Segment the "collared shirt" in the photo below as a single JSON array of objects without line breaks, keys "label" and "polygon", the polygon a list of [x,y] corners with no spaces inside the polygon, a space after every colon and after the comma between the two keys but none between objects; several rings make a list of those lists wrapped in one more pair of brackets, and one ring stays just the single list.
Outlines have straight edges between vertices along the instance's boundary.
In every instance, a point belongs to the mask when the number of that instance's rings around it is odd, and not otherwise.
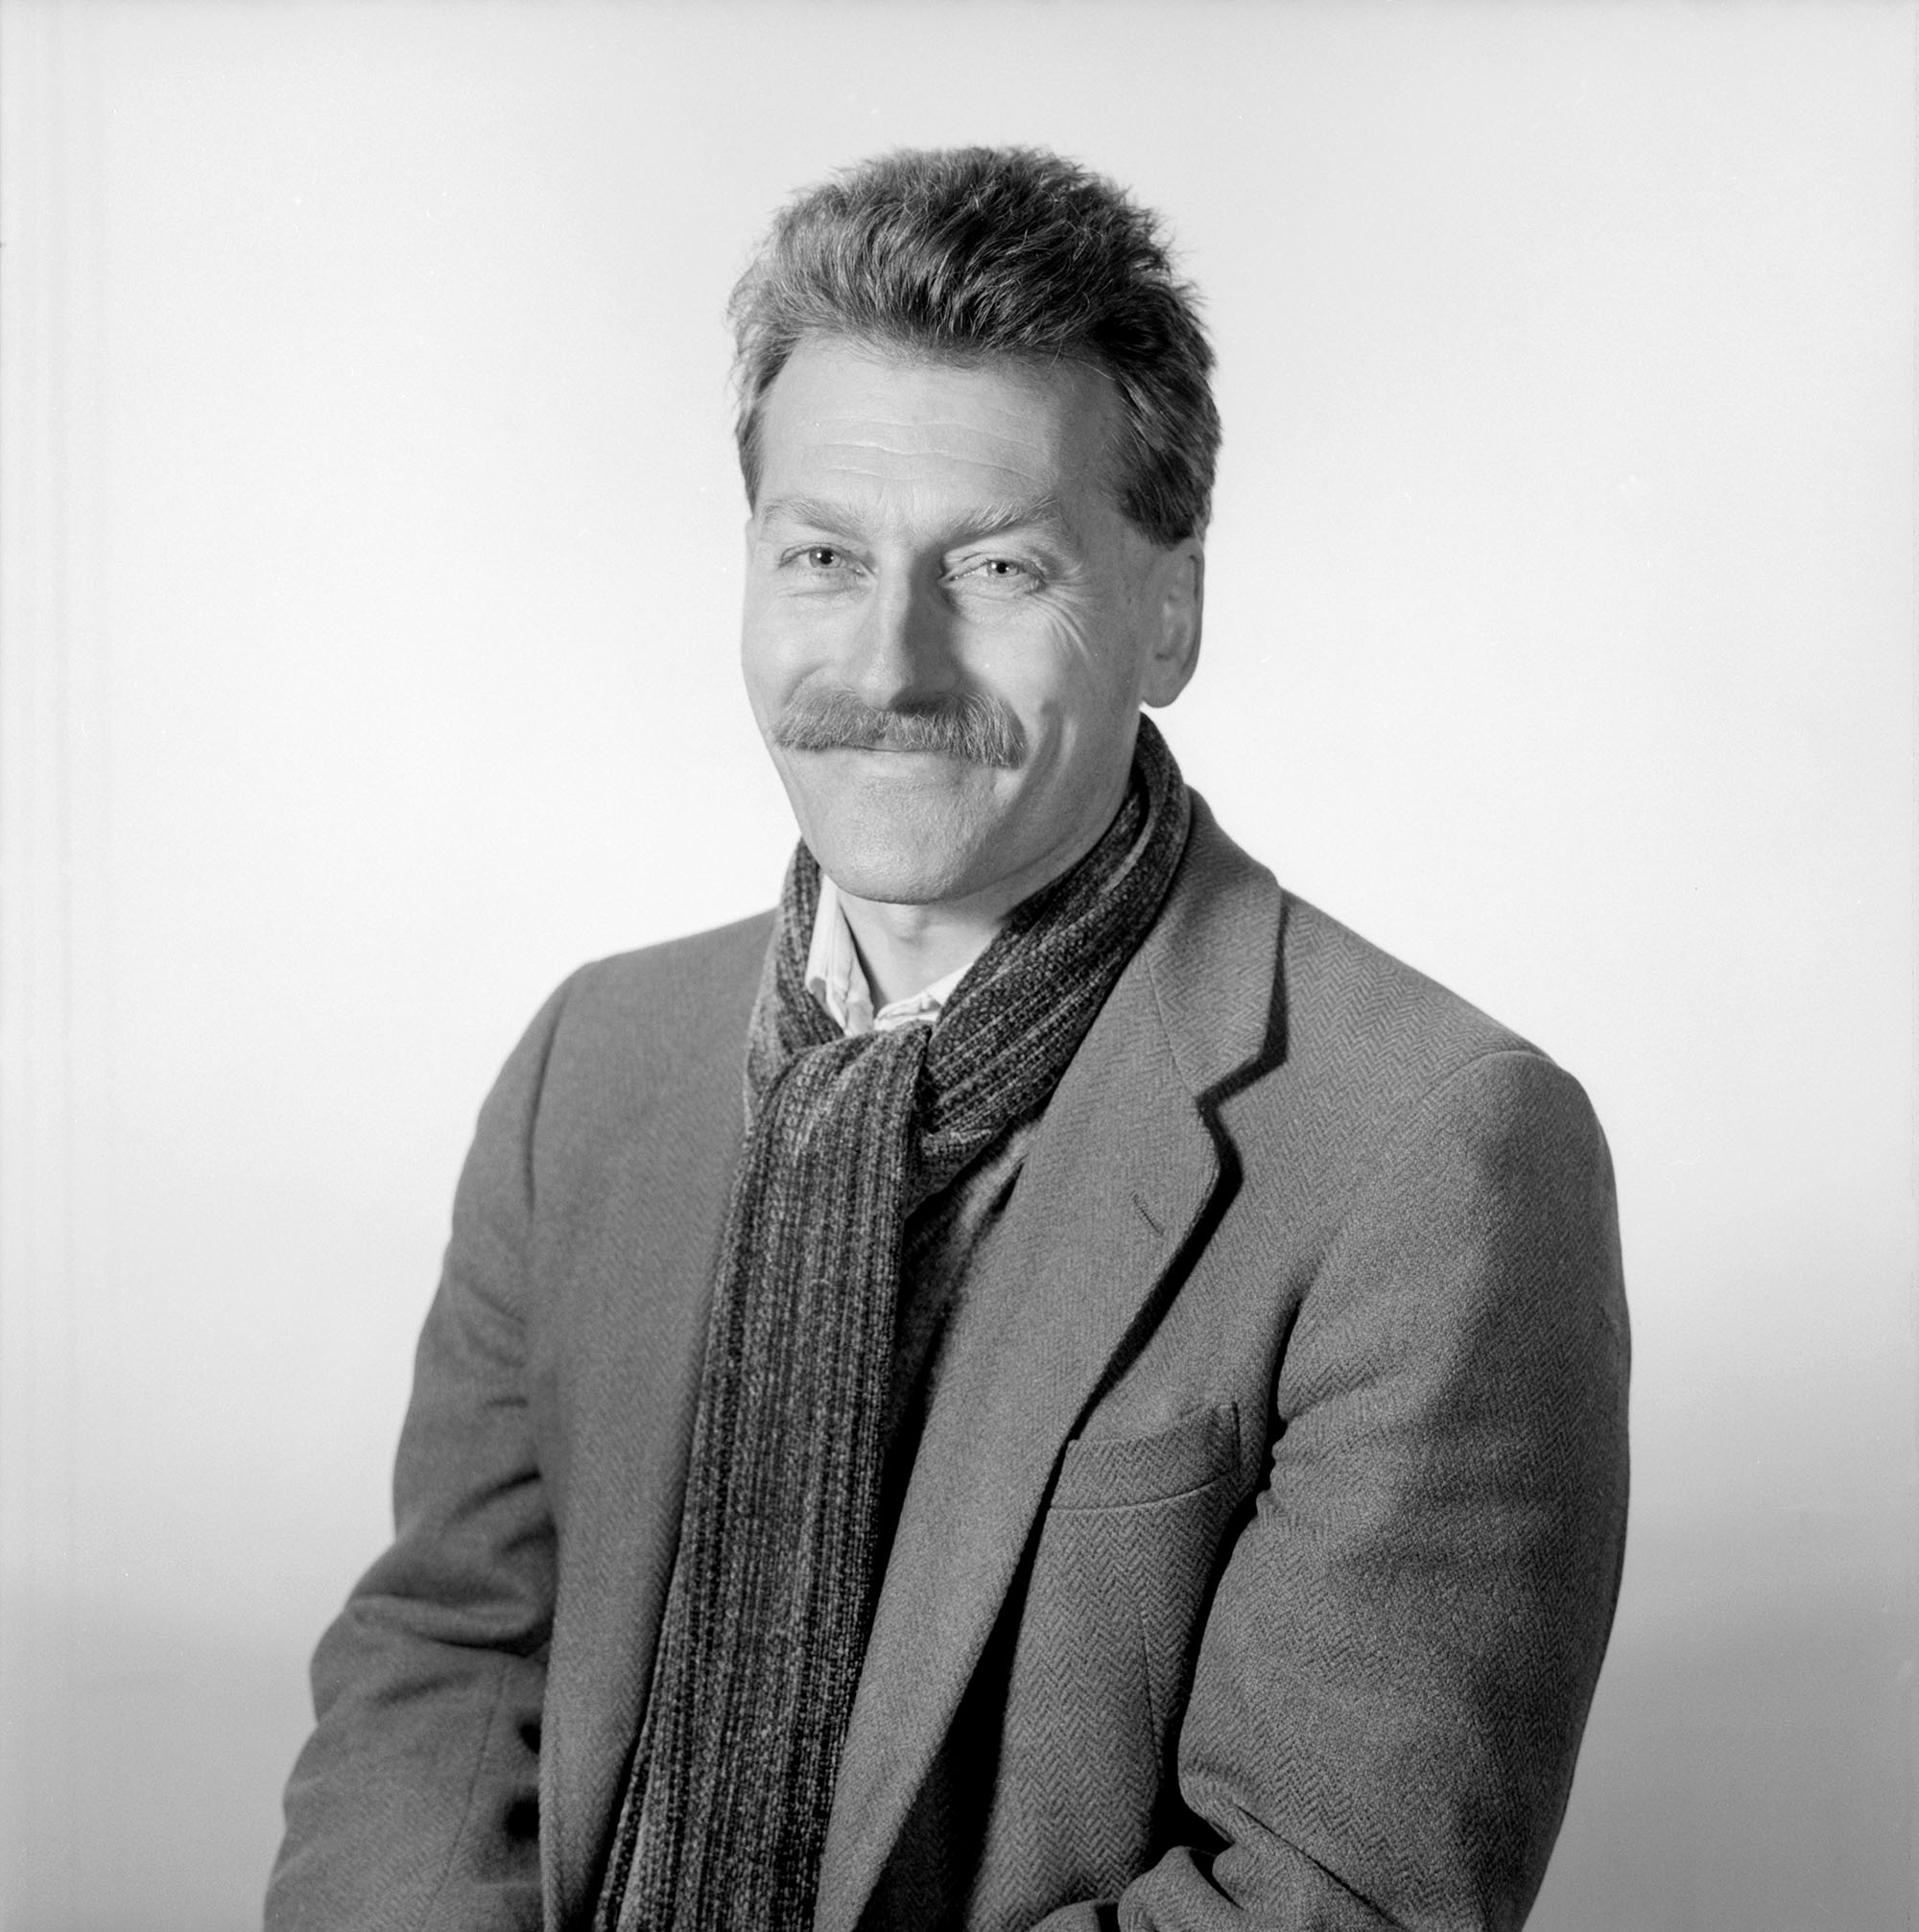
[{"label": "collared shirt", "polygon": [[974,960],[970,959],[914,994],[888,1002],[874,1012],[869,983],[862,967],[840,894],[832,880],[822,872],[806,970],[806,989],[848,1037],[888,1031],[913,1023],[936,1024],[946,1002]]}]

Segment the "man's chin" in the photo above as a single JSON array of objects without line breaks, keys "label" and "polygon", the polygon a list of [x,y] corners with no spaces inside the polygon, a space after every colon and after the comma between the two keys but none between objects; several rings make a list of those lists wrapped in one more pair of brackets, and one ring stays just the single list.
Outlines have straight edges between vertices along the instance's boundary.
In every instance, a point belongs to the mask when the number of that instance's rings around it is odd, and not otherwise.
[{"label": "man's chin", "polygon": [[822,868],[842,893],[870,903],[912,906],[936,906],[969,897],[974,890],[965,867],[913,857],[884,860],[868,857],[841,859],[815,852]]},{"label": "man's chin", "polygon": [[994,852],[973,836],[954,836],[954,829],[903,826],[885,828],[868,821],[848,826],[821,827],[807,841],[822,869],[842,892],[874,903],[912,906],[932,906],[966,900],[994,884]]},{"label": "man's chin", "polygon": [[995,816],[975,794],[978,776],[961,788],[936,787],[903,798],[867,789],[832,798],[795,799],[795,803],[827,808],[799,812],[803,833],[817,860],[841,891],[872,902],[901,905],[936,905],[970,897],[993,883],[998,841],[993,838]]}]

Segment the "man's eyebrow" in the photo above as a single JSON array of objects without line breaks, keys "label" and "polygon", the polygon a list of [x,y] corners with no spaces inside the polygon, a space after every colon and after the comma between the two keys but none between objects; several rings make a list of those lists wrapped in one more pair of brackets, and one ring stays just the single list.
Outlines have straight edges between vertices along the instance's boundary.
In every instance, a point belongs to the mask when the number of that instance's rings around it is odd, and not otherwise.
[{"label": "man's eyebrow", "polygon": [[1034,530],[1059,536],[1066,535],[1068,526],[1063,507],[1056,495],[1047,494],[1035,498],[1011,501],[990,507],[976,517],[967,520],[964,530],[966,539],[985,537],[1019,530]]},{"label": "man's eyebrow", "polygon": [[757,514],[763,522],[784,521],[840,531],[848,530],[857,520],[850,507],[809,496],[794,495],[775,500],[761,507]]},{"label": "man's eyebrow", "polygon": [[[1049,493],[1030,499],[1009,500],[986,506],[955,525],[950,540],[959,542],[978,540],[1020,530],[1035,530],[1063,539],[1069,524],[1057,495]],[[849,534],[864,525],[866,518],[855,507],[807,495],[789,495],[766,504],[759,512],[762,523],[786,522]]]}]

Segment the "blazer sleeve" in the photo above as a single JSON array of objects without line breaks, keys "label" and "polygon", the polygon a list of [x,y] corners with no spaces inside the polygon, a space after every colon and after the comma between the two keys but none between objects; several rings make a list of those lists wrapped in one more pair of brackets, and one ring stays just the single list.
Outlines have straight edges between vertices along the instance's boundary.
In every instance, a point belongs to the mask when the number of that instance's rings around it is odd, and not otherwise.
[{"label": "blazer sleeve", "polygon": [[297,1760],[285,1795],[286,1832],[267,1895],[266,1932],[506,1932],[541,1923],[536,1796],[540,1720],[555,1589],[555,1537],[529,1419],[526,1386],[533,1132],[543,1073],[565,988],[538,1015],[486,1099],[459,1186],[444,1269],[418,1345],[413,1395],[401,1436],[394,1477],[395,1541],[361,1581],[318,1648],[311,1673],[317,1725]]},{"label": "blazer sleeve", "polygon": [[1269,1477],[1229,1556],[1205,1625],[1176,1755],[1180,1796],[1210,1837],[1173,1850],[1120,1896],[1122,1927],[1339,1932],[1386,1926],[1517,1928],[1537,1893],[1561,1818],[1618,1592],[1626,1514],[1628,1339],[1610,1164],[1601,1133],[1578,1085],[1540,1055],[1513,1049],[1472,1060],[1413,1107],[1371,1169],[1298,1310],[1277,1380]]}]

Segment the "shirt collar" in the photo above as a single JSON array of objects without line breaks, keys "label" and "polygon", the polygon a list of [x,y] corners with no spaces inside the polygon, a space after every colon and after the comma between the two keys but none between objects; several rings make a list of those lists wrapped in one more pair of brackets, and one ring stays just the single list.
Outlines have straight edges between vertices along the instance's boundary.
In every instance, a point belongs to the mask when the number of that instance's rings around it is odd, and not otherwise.
[{"label": "shirt collar", "polygon": [[838,888],[823,870],[806,969],[806,989],[848,1037],[890,1030],[910,1024],[936,1024],[945,1004],[971,964],[970,960],[913,994],[888,1003],[875,1011],[868,981],[861,964]]}]

